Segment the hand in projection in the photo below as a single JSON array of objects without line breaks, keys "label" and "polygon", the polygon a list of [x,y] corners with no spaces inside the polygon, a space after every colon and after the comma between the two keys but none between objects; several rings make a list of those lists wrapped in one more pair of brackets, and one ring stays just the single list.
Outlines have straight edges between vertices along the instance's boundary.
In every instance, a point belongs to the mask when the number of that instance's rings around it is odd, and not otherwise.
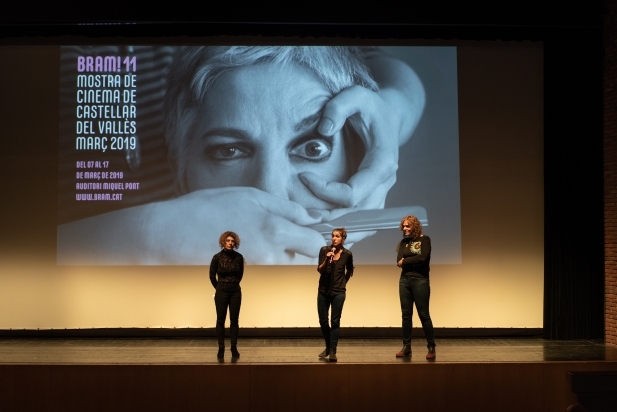
[{"label": "hand in projection", "polygon": [[[379,94],[359,86],[353,86],[340,93],[326,104],[318,128],[319,133],[325,136],[330,136],[340,131],[347,120],[362,140],[365,148],[365,154],[356,173],[346,182],[328,182],[314,173],[306,172],[299,176],[303,183],[318,197],[344,207],[323,213],[323,218],[326,222],[356,209],[383,209],[387,193],[396,181],[396,171],[398,167],[398,140],[395,136],[395,123],[390,117],[388,106]],[[357,232],[348,234],[347,244],[352,244],[374,234],[376,232]]]},{"label": "hand in projection", "polygon": [[[368,60],[371,72],[381,89],[378,93],[357,85],[343,91],[329,101],[324,108],[317,132],[325,136],[330,136],[340,131],[348,121],[364,144],[365,154],[356,173],[346,182],[329,182],[313,173],[307,172],[299,176],[303,183],[318,197],[344,207],[324,213],[324,220],[330,220],[355,209],[378,209],[384,207],[386,195],[396,181],[399,147],[407,141],[415,129],[423,111],[425,103],[425,91],[419,78],[410,67],[397,60],[381,54],[377,54]],[[354,243],[376,232],[359,232],[348,237],[347,242]]]},{"label": "hand in projection", "polygon": [[241,239],[240,251],[248,264],[315,264],[320,249],[326,242],[321,234],[304,226],[317,223],[322,219],[313,217],[299,204],[254,188],[240,187],[223,188],[198,190],[172,200],[153,203],[115,211],[59,226],[58,233],[58,251],[66,251],[66,256],[59,252],[58,259],[59,264],[209,264],[212,256],[220,250],[217,239],[220,233],[229,230],[238,233]]},{"label": "hand in projection", "polygon": [[382,208],[387,192],[395,182],[395,175],[398,165],[398,139],[396,135],[395,122],[391,120],[387,104],[378,93],[359,86],[353,86],[340,93],[328,102],[324,108],[318,130],[321,135],[330,136],[341,131],[346,121],[350,123],[363,142],[365,149],[365,155],[356,173],[346,183],[329,182],[313,173],[307,172],[300,175],[300,179],[318,197],[333,203],[349,208],[355,207],[365,209]]},{"label": "hand in projection", "polygon": [[325,244],[325,240],[319,233],[304,226],[316,223],[321,219],[313,217],[299,204],[254,188],[242,187],[197,190],[173,200],[149,205],[153,214],[152,223],[148,228],[149,238],[159,238],[157,244],[153,244],[162,263],[202,263],[219,250],[217,243],[218,234],[228,230],[238,233],[241,239],[240,251],[248,264],[314,264],[320,248]]}]

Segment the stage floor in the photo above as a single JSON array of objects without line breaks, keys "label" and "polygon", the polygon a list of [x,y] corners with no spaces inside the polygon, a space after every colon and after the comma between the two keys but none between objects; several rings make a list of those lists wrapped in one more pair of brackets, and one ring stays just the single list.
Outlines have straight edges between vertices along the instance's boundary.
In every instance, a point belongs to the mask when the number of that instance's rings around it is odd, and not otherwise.
[{"label": "stage floor", "polygon": [[[68,339],[46,338],[40,339],[6,338],[0,340],[0,364],[84,364],[88,365],[107,364],[129,365],[150,364],[209,364],[222,363],[216,358],[217,342],[211,338],[128,338],[116,339],[108,338]],[[617,347],[606,346],[602,341],[586,340],[554,341],[535,338],[497,339],[491,338],[437,339],[437,363],[495,363],[556,362],[617,361]],[[284,364],[327,363],[317,357],[324,346],[321,339],[270,339],[240,338],[238,347],[242,357],[232,360],[228,343],[223,363],[254,364]],[[339,363],[364,364],[386,364],[410,362],[426,362],[426,342],[415,338],[412,343],[413,352],[411,358],[395,358],[394,354],[401,348],[401,341],[397,339],[342,339],[339,343],[338,354]]]}]

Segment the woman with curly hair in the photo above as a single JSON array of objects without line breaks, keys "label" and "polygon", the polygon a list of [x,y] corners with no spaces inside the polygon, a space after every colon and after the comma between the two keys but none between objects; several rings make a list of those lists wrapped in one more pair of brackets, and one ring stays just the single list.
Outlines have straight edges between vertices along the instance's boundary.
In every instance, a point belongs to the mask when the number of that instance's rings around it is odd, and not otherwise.
[{"label": "woman with curly hair", "polygon": [[431,360],[436,358],[433,324],[429,312],[430,288],[429,277],[431,249],[431,242],[429,237],[422,234],[422,224],[414,215],[408,215],[401,220],[400,227],[404,236],[397,247],[397,266],[401,268],[401,275],[399,283],[399,293],[402,313],[403,347],[400,351],[396,353],[396,357],[406,357],[411,355],[411,338],[413,305],[415,304],[427,341],[428,352],[426,358]]},{"label": "woman with curly hair", "polygon": [[235,250],[239,248],[240,244],[240,238],[235,232],[227,231],[221,234],[219,240],[219,244],[222,250],[213,256],[209,274],[211,283],[216,290],[214,299],[217,312],[216,331],[219,349],[218,348],[217,358],[223,358],[225,349],[224,334],[225,323],[228,307],[230,315],[230,332],[231,348],[232,358],[241,356],[237,349],[237,342],[239,327],[239,316],[242,297],[240,285],[243,276],[244,266],[244,260],[242,255]]}]

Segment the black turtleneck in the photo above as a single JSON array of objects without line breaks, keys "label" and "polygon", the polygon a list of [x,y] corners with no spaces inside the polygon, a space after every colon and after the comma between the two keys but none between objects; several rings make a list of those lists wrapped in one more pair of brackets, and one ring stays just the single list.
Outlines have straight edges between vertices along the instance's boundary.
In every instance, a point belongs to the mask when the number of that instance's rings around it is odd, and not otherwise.
[{"label": "black turtleneck", "polygon": [[209,275],[211,283],[216,289],[223,290],[233,290],[238,289],[243,276],[244,265],[243,256],[234,250],[228,251],[224,249],[214,255],[211,262]]}]

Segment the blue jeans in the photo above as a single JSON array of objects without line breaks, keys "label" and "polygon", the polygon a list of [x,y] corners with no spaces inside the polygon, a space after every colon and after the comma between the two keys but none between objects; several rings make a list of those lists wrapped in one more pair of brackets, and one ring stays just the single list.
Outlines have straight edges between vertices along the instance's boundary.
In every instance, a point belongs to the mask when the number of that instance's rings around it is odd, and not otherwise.
[{"label": "blue jeans", "polygon": [[423,330],[427,340],[427,346],[435,346],[433,326],[429,311],[430,289],[430,279],[401,276],[399,283],[399,292],[402,316],[403,342],[404,345],[411,345],[412,322],[413,306],[415,303],[418,314],[422,324]]},{"label": "blue jeans", "polygon": [[[343,307],[346,297],[345,293],[337,295],[328,295],[318,292],[317,301],[317,306],[320,326],[327,348],[336,350],[340,332],[340,321]],[[331,327],[328,321],[328,313],[331,306]]]}]

